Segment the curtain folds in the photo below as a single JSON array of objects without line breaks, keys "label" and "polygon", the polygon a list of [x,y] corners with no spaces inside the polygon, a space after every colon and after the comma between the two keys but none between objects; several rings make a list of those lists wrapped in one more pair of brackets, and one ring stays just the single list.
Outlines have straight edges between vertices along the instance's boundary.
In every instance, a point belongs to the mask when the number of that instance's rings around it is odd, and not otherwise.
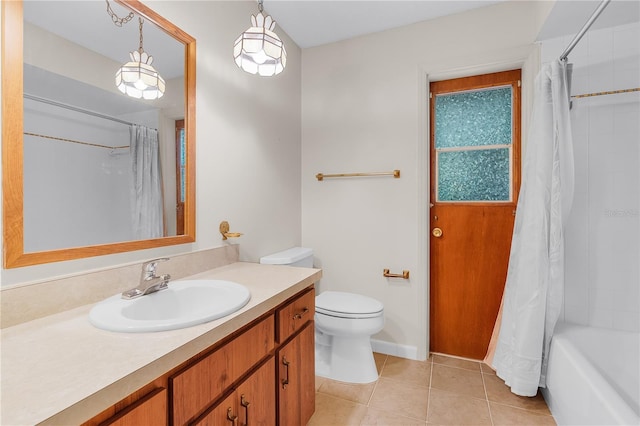
[{"label": "curtain folds", "polygon": [[132,222],[134,239],[150,239],[164,236],[162,185],[162,179],[159,150],[158,134],[157,130],[138,125],[131,125],[130,130],[130,150],[132,165],[131,203],[132,209]]},{"label": "curtain folds", "polygon": [[535,396],[539,386],[545,386],[546,365],[551,337],[562,307],[564,280],[564,251],[563,226],[572,205],[574,182],[573,154],[569,110],[569,95],[566,63],[558,60],[544,66],[537,76],[532,120],[527,142],[521,189],[517,209],[506,283],[502,306],[500,327],[492,366],[514,393],[523,396]]}]

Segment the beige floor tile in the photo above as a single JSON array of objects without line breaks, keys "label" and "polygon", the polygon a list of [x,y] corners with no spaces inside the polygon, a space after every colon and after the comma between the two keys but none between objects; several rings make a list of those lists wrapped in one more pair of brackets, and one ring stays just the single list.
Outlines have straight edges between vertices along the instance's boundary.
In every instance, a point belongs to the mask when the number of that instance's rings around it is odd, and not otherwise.
[{"label": "beige floor tile", "polygon": [[372,397],[369,403],[369,407],[382,410],[387,412],[400,413],[409,417],[421,420],[426,420],[428,395],[429,389],[426,387],[409,384],[401,381],[393,380],[382,377],[378,381]]},{"label": "beige floor tile", "polygon": [[491,425],[491,420],[489,412],[489,408],[486,400],[448,392],[432,388],[430,395],[428,413],[427,424],[450,425]]},{"label": "beige floor tile", "polygon": [[476,361],[466,360],[458,358],[446,356],[438,354],[433,354],[432,358],[434,363],[445,365],[453,367],[461,368],[474,371],[481,371],[480,362]]},{"label": "beige floor tile", "polygon": [[524,409],[536,412],[536,413],[549,415],[550,412],[543,397],[539,392],[535,397],[524,397],[516,395],[511,392],[509,387],[505,385],[504,381],[497,376],[485,374],[484,379],[487,393],[487,397],[489,401]]},{"label": "beige floor tile", "polygon": [[360,384],[348,383],[325,379],[321,386],[319,387],[318,392],[327,394],[350,401],[356,402],[365,405],[367,405],[376,385],[376,382],[365,384]]},{"label": "beige floor tile", "polygon": [[325,394],[321,393],[316,393],[315,412],[306,426],[359,426],[366,413],[367,407],[363,405],[348,401]]},{"label": "beige floor tile", "polygon": [[378,353],[374,352],[373,355],[374,355],[374,359],[378,373],[380,375],[383,369],[383,368],[388,356],[385,354]]},{"label": "beige floor tile", "polygon": [[315,376],[315,387],[316,393],[321,386],[327,379],[324,378],[319,376]]},{"label": "beige floor tile", "polygon": [[489,374],[494,375],[496,374],[494,370],[488,365],[485,363],[481,363],[480,366],[483,373],[484,374]]},{"label": "beige floor tile", "polygon": [[365,416],[361,423],[361,426],[423,426],[427,423],[423,420],[414,419],[400,415],[399,413],[395,413],[373,408],[368,408]]},{"label": "beige floor tile", "polygon": [[459,368],[450,367],[434,363],[432,369],[432,376],[431,387],[437,389],[477,398],[486,399],[481,371],[471,371]]},{"label": "beige floor tile", "polygon": [[490,407],[493,423],[496,426],[509,425],[538,425],[542,426],[551,425],[556,425],[556,423],[551,415],[543,415],[530,411],[495,403],[490,403]]},{"label": "beige floor tile", "polygon": [[404,383],[428,387],[430,383],[431,371],[431,363],[427,361],[419,361],[406,359],[393,356],[388,356],[381,377],[401,381]]}]

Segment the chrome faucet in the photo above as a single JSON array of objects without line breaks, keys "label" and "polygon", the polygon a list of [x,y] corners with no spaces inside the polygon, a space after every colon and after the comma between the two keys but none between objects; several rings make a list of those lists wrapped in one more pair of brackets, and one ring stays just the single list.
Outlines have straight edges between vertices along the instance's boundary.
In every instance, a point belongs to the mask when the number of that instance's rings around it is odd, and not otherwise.
[{"label": "chrome faucet", "polygon": [[163,261],[168,261],[170,258],[160,258],[143,263],[140,281],[138,286],[122,293],[122,299],[133,299],[139,297],[168,288],[168,283],[171,277],[168,273],[157,277],[156,272],[157,263]]}]

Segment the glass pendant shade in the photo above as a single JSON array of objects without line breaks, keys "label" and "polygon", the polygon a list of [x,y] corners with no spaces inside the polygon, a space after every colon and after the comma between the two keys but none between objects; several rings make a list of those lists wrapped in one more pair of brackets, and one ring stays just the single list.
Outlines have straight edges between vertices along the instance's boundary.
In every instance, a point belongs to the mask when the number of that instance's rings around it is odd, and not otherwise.
[{"label": "glass pendant shade", "polygon": [[118,88],[122,93],[134,98],[140,99],[153,100],[162,97],[165,91],[165,81],[159,74],[152,65],[153,57],[144,52],[143,45],[143,20],[139,17],[139,22],[140,42],[138,51],[133,51],[129,53],[131,61],[126,63],[116,72],[115,83]]},{"label": "glass pendant shade", "polygon": [[123,65],[117,72],[115,78],[116,85],[121,92],[135,98],[151,100],[157,99],[163,96],[165,89],[165,81],[151,65],[153,58],[144,52],[141,55],[139,51],[130,52],[131,61]]},{"label": "glass pendant shade", "polygon": [[252,26],[240,35],[235,42],[234,47],[234,56],[237,66],[249,73],[264,76],[271,76],[276,75],[283,71],[286,65],[286,51],[283,43],[278,36],[273,31],[275,28],[275,21],[269,16],[265,17],[261,12],[256,15],[252,15],[251,20]]}]

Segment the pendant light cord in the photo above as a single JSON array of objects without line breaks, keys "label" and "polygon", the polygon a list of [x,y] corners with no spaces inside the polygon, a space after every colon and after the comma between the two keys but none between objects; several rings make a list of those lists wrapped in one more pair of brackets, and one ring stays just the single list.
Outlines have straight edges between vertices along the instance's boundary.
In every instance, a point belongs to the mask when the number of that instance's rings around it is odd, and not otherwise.
[{"label": "pendant light cord", "polygon": [[139,51],[141,55],[144,51],[143,46],[143,20],[140,16],[139,18],[139,26],[140,38]]}]

